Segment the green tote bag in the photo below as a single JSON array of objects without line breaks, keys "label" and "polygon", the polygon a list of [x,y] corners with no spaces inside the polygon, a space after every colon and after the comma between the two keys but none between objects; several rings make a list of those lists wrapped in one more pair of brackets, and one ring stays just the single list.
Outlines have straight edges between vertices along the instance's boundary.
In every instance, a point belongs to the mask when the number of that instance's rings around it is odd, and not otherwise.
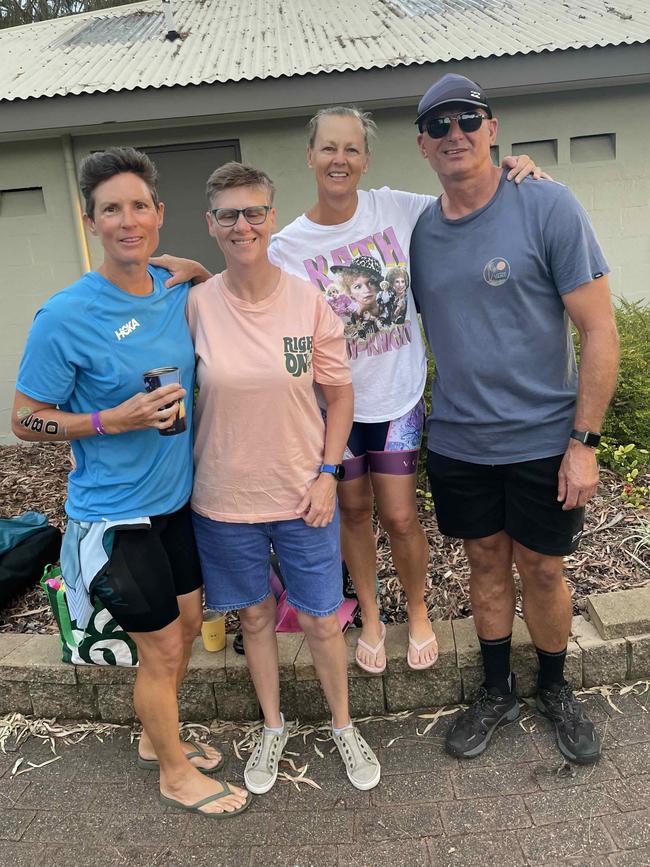
[{"label": "green tote bag", "polygon": [[96,601],[89,623],[84,630],[79,629],[75,621],[71,619],[65,594],[65,588],[59,566],[46,566],[40,584],[47,596],[58,626],[62,650],[62,660],[67,663],[82,665],[104,665],[130,667],[137,666],[138,661],[136,645],[131,638],[118,624],[106,608]]}]

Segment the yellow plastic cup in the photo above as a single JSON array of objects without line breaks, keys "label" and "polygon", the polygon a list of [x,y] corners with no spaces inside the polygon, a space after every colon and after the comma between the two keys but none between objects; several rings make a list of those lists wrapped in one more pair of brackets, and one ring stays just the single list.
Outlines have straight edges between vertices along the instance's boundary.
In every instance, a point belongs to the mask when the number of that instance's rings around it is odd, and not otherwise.
[{"label": "yellow plastic cup", "polygon": [[218,652],[224,649],[226,641],[225,624],[225,617],[222,612],[209,611],[205,611],[201,631],[203,643],[206,651],[214,652]]}]

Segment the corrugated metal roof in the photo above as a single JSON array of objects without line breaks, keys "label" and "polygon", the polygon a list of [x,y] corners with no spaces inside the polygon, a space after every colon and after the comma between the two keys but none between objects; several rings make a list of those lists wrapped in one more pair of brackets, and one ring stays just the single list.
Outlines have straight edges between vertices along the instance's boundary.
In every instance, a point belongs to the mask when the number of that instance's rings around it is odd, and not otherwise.
[{"label": "corrugated metal roof", "polygon": [[585,47],[650,42],[650,5],[647,0],[319,0],[173,0],[175,25],[182,38],[173,42],[166,40],[164,18],[159,0],[0,30],[0,100],[256,79],[334,71],[378,68]]}]

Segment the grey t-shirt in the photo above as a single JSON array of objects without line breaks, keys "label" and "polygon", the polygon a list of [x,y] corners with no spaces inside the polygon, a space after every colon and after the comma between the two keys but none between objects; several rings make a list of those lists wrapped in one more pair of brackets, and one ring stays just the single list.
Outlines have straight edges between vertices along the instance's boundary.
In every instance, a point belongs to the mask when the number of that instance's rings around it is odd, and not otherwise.
[{"label": "grey t-shirt", "polygon": [[568,188],[556,182],[527,180],[519,185],[505,181],[505,173],[493,198],[484,207],[459,220],[449,220],[443,215],[439,200],[427,207],[419,219],[411,240],[411,270],[413,291],[436,362],[437,375],[432,390],[432,410],[427,420],[428,448],[452,458],[483,464],[519,462],[564,453],[574,420],[577,377],[575,358],[562,296],[610,271],[587,214]]}]

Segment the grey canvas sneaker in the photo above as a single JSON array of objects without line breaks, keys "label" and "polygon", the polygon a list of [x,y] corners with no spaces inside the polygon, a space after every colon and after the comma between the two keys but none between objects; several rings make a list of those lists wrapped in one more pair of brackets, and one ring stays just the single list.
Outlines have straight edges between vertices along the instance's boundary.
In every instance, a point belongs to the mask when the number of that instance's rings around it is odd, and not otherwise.
[{"label": "grey canvas sneaker", "polygon": [[278,773],[278,765],[289,736],[287,726],[285,722],[283,733],[279,734],[264,728],[261,734],[259,741],[248,760],[244,772],[245,787],[254,794],[264,794],[272,788],[276,781]]},{"label": "grey canvas sneaker", "polygon": [[369,790],[375,787],[379,783],[381,775],[381,768],[378,760],[374,753],[356,727],[352,726],[343,730],[338,735],[332,730],[332,736],[346,767],[347,775],[353,786],[361,790]]}]

